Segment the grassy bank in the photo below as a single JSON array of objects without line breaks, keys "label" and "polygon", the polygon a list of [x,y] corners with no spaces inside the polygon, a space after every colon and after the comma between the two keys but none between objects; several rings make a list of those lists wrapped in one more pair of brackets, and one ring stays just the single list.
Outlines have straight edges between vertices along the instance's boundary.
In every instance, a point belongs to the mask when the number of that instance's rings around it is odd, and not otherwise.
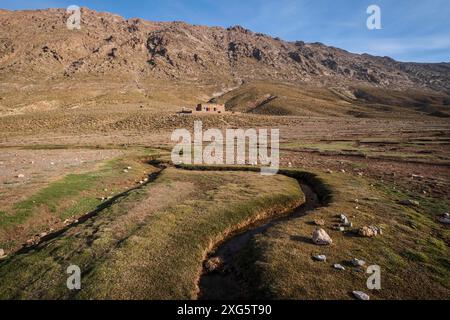
[{"label": "grassy bank", "polygon": [[[247,172],[210,172],[167,169],[152,183],[132,192],[126,197],[118,200],[89,220],[66,231],[55,239],[41,244],[33,250],[10,258],[0,264],[0,276],[2,283],[0,298],[43,298],[160,299],[195,298],[197,293],[197,281],[201,272],[202,262],[208,252],[229,234],[257,220],[278,214],[301,203],[304,199],[296,180],[283,176],[263,177],[257,173]],[[83,273],[81,292],[71,292],[66,287],[66,268],[72,264],[79,265]]]},{"label": "grassy bank", "polygon": [[[326,207],[317,209],[310,215],[282,223],[255,237],[244,251],[240,259],[241,269],[247,271],[246,278],[258,291],[258,297],[273,299],[351,299],[353,290],[360,290],[369,293],[373,299],[448,299],[450,295],[450,252],[447,244],[450,238],[449,230],[435,221],[437,213],[449,208],[449,202],[444,200],[436,201],[422,201],[420,207],[407,207],[399,205],[397,201],[412,196],[395,190],[384,184],[375,184],[363,178],[340,174],[323,174],[319,177],[332,186],[334,200]],[[369,276],[365,271],[358,271],[348,262],[353,258],[363,259],[370,265],[380,265],[382,289],[378,291],[367,290],[366,282]],[[334,241],[333,246],[323,247],[315,245],[310,241],[314,227],[313,219],[324,219],[326,223],[325,229]],[[382,236],[375,238],[360,238],[352,232],[366,225],[374,225],[382,227],[384,231]],[[333,225],[339,223],[338,214],[345,213],[354,226],[345,232],[334,231]],[[311,257],[324,253],[327,257],[327,263],[316,262]],[[335,263],[343,264],[347,270],[341,272],[332,268]]]},{"label": "grassy bank", "polygon": [[7,208],[1,208],[5,211],[0,213],[0,249],[13,250],[26,240],[35,235],[44,232],[49,232],[49,228],[57,228],[67,219],[74,219],[93,210],[102,204],[104,200],[135,186],[137,181],[144,179],[153,170],[144,162],[148,154],[141,152],[131,152],[125,156],[109,160],[101,164],[99,168],[85,173],[71,174],[64,176],[42,188],[29,197],[17,203],[12,204]]}]

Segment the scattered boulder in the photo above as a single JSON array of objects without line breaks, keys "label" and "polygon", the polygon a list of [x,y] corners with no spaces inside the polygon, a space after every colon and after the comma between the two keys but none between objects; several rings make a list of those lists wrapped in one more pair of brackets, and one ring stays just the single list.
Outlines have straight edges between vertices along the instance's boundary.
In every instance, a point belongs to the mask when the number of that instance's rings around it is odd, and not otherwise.
[{"label": "scattered boulder", "polygon": [[406,199],[399,201],[399,204],[407,206],[416,206],[416,207],[420,206],[420,203],[418,201],[409,199]]},{"label": "scattered boulder", "polygon": [[339,214],[339,218],[341,223],[339,226],[344,227],[352,227],[353,225],[349,220],[347,216],[343,214],[341,214],[340,216]]},{"label": "scattered boulder", "polygon": [[351,264],[352,262],[353,266],[358,267],[362,267],[367,263],[363,260],[360,260],[356,258],[354,258],[351,260]]},{"label": "scattered boulder", "polygon": [[4,249],[0,249],[0,259],[2,259],[6,257],[6,255]]},{"label": "scattered boulder", "polygon": [[375,237],[379,235],[382,235],[382,229],[378,227],[374,226],[364,226],[358,230],[358,234],[362,237],[365,237],[370,238]]},{"label": "scattered boulder", "polygon": [[210,273],[215,272],[219,272],[223,270],[223,260],[219,257],[213,257],[206,261],[204,265],[206,270]]},{"label": "scattered boulder", "polygon": [[343,214],[340,215],[340,220],[342,224],[349,224],[349,221],[347,217]]},{"label": "scattered boulder", "polygon": [[17,178],[21,179],[25,178],[25,175],[23,174],[19,174],[18,173]]},{"label": "scattered boulder", "polygon": [[345,267],[340,264],[335,264],[333,265],[334,269],[345,271]]},{"label": "scattered boulder", "polygon": [[365,301],[370,300],[370,296],[365,293],[361,291],[353,291],[353,294],[355,298],[359,300],[363,300]]},{"label": "scattered boulder", "polygon": [[331,245],[333,241],[332,240],[325,230],[318,228],[319,229],[315,229],[312,235],[312,240],[315,244],[320,245]]},{"label": "scattered boulder", "polygon": [[317,261],[324,262],[326,262],[327,258],[325,255],[315,255],[317,256],[313,256],[313,259]]}]

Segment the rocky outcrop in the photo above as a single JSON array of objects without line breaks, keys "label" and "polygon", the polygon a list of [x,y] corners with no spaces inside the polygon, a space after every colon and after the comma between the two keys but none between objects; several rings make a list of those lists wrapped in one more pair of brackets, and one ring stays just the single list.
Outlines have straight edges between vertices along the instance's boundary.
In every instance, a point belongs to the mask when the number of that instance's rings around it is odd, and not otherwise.
[{"label": "rocky outcrop", "polygon": [[288,42],[236,26],[226,29],[217,27],[195,26],[180,22],[161,23],[132,19],[126,20],[116,15],[96,12],[83,7],[81,30],[69,30],[65,27],[68,16],[65,10],[57,9],[30,11],[10,11],[4,10],[0,12],[0,77],[7,78],[13,74],[15,78],[27,80],[33,77],[58,80],[75,77],[115,75],[121,78],[177,79],[185,81],[228,82],[257,79],[327,83],[363,83],[379,87],[412,88],[418,87],[450,92],[450,64],[425,64],[401,63],[389,58],[355,54],[319,43]]}]

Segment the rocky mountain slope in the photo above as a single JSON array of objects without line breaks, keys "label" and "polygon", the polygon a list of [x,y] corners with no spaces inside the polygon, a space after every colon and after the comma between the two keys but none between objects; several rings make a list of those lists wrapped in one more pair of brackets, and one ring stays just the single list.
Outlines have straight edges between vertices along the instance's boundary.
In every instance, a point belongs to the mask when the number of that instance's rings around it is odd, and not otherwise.
[{"label": "rocky mountain slope", "polygon": [[386,57],[376,57],[365,54],[359,55],[318,43],[288,42],[250,31],[238,26],[228,28],[197,26],[180,22],[164,23],[132,19],[126,20],[119,16],[107,13],[101,13],[83,8],[81,30],[68,30],[65,24],[69,15],[63,9],[55,9],[31,11],[12,11],[0,10],[0,80],[9,82],[32,83],[44,81],[59,84],[75,79],[110,79],[125,83],[160,80],[202,83],[237,83],[250,80],[269,80],[312,83],[320,85],[357,83],[394,89],[417,88],[430,89],[450,93],[450,63],[433,64],[401,63]]}]

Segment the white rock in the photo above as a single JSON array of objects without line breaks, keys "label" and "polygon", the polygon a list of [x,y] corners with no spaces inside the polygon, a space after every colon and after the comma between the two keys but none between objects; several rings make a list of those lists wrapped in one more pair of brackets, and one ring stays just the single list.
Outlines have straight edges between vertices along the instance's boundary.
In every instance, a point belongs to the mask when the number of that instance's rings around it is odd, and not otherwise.
[{"label": "white rock", "polygon": [[342,224],[347,225],[349,225],[349,221],[347,217],[345,215],[341,214],[340,216],[340,220]]},{"label": "white rock", "polygon": [[21,179],[26,177],[25,176],[24,174],[20,174],[16,176],[18,177],[17,178]]},{"label": "white rock", "polygon": [[314,259],[314,260],[322,262],[326,262],[326,258],[327,259],[325,255],[317,255],[313,257]]},{"label": "white rock", "polygon": [[450,214],[448,213],[444,213],[443,216],[445,218],[450,219]]},{"label": "white rock", "polygon": [[368,296],[366,293],[359,291],[353,291],[353,294],[356,299],[361,300],[366,300],[364,301],[370,300],[369,294]]},{"label": "white rock", "polygon": [[312,235],[312,240],[315,244],[322,245],[328,245],[332,244],[332,240],[325,230],[321,229],[315,229]]},{"label": "white rock", "polygon": [[345,271],[345,267],[340,264],[334,264],[334,266],[333,266],[335,269]]},{"label": "white rock", "polygon": [[365,265],[367,263],[363,260],[360,260],[356,258],[353,258],[351,261],[352,264],[356,267],[361,267]]},{"label": "white rock", "polygon": [[0,249],[0,257],[2,257],[6,254],[5,253],[4,249]]}]

